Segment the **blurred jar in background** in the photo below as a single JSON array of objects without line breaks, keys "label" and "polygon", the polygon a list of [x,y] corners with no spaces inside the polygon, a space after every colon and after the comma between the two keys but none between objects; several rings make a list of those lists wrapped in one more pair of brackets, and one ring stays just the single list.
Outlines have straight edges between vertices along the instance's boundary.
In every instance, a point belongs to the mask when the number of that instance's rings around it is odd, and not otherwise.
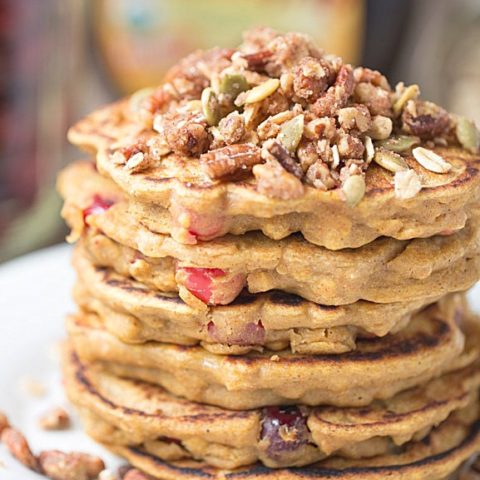
[{"label": "blurred jar in background", "polygon": [[189,0],[98,0],[95,4],[94,22],[96,35],[104,60],[115,83],[124,92],[130,92],[145,86],[156,84],[169,67],[180,58],[194,50],[217,46],[234,47],[241,42],[241,32],[253,26],[265,25],[281,31],[300,31],[311,35],[317,44],[327,51],[337,54],[352,62],[357,62],[361,53],[364,21],[364,0],[244,0],[240,1],[210,0],[195,1]]}]

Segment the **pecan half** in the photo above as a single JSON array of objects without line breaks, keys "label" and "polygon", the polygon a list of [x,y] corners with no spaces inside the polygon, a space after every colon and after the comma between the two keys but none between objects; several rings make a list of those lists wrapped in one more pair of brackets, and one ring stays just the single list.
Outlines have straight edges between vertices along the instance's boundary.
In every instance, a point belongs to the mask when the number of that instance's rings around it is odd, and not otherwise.
[{"label": "pecan half", "polygon": [[104,462],[98,457],[78,452],[65,453],[57,450],[50,450],[39,453],[39,461],[42,470],[47,476],[53,480],[94,480],[105,468]]},{"label": "pecan half", "polygon": [[241,177],[250,172],[253,166],[262,162],[260,147],[250,144],[234,144],[203,154],[200,159],[202,167],[209,177],[215,180],[221,180]]},{"label": "pecan half", "polygon": [[40,471],[38,459],[34,456],[26,439],[21,432],[11,427],[7,427],[2,431],[1,440],[13,456],[25,466],[30,469],[36,471]]}]

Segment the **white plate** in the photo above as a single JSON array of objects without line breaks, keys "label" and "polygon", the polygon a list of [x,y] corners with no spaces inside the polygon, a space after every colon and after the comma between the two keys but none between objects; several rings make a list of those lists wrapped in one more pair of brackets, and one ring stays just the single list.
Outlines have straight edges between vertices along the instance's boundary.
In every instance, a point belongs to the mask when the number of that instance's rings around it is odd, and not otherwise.
[{"label": "white plate", "polygon": [[[74,276],[70,266],[70,247],[62,245],[46,249],[20,258],[0,266],[0,410],[6,413],[12,423],[24,432],[34,452],[47,449],[74,450],[97,454],[113,469],[123,463],[111,455],[82,433],[78,420],[74,417],[74,428],[63,432],[45,432],[37,427],[38,417],[52,406],[68,406],[61,388],[57,344],[64,336],[64,318],[67,313],[75,311],[70,296]],[[0,445],[0,480],[46,480],[43,476],[31,472],[12,459],[4,447]],[[31,379],[46,387],[46,396],[34,397],[25,392],[25,386]]]},{"label": "white plate", "polygon": [[[64,432],[43,432],[36,426],[39,415],[53,405],[67,405],[60,383],[60,376],[54,347],[64,336],[64,316],[75,309],[69,295],[74,281],[69,258],[71,251],[69,246],[56,246],[9,262],[0,267],[0,311],[1,319],[0,342],[0,411],[6,412],[12,423],[25,433],[35,452],[46,449],[79,450],[100,455],[111,469],[122,463],[113,457],[83,434],[78,421],[74,417],[74,428]],[[0,480],[26,480],[45,479],[24,468],[9,456],[4,447],[0,445]],[[41,382],[48,390],[43,398],[35,398],[26,393],[21,385],[30,379]],[[480,313],[480,284],[469,294],[475,308]]]}]

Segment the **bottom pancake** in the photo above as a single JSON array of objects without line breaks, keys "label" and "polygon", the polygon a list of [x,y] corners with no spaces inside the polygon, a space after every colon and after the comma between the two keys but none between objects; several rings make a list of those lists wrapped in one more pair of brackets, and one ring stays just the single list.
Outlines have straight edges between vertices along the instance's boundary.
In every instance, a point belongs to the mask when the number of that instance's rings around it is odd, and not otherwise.
[{"label": "bottom pancake", "polygon": [[65,387],[70,400],[77,406],[87,432],[98,441],[121,447],[139,448],[166,461],[198,460],[220,469],[233,469],[259,462],[271,468],[309,465],[334,455],[338,460],[349,462],[395,455],[409,448],[409,444],[421,441],[437,428],[463,412],[472,412],[475,419],[478,406],[478,389],[480,385],[480,371],[478,363],[450,373],[387,400],[375,402],[367,407],[355,408],[323,407],[273,407],[239,412],[198,404],[173,396],[160,387],[142,382],[119,378],[95,366],[83,364],[73,352],[69,351],[65,354],[64,367]]},{"label": "bottom pancake", "polygon": [[[182,461],[170,463],[165,462],[141,448],[136,448],[103,444],[109,449],[125,458],[134,466],[161,480],[334,480],[431,480],[448,479],[470,457],[480,450],[480,420],[471,417],[471,411],[466,414],[454,415],[419,442],[413,442],[400,453],[379,456],[366,460],[356,460],[332,459],[302,468],[269,469],[260,465],[250,466],[246,468],[233,471],[217,470],[195,461]],[[462,473],[458,478],[468,480],[473,480],[475,471]]]}]

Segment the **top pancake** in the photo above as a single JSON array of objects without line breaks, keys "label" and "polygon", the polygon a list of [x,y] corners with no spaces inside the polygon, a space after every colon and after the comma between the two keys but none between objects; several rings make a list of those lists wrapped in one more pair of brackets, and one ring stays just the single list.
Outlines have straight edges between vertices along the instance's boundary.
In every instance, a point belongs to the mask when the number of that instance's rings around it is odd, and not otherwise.
[{"label": "top pancake", "polygon": [[[334,249],[361,246],[381,236],[403,239],[432,236],[443,231],[462,228],[475,209],[480,196],[478,143],[472,130],[468,141],[460,134],[455,133],[460,121],[433,104],[419,100],[415,94],[408,95],[401,85],[394,93],[385,78],[377,72],[341,64],[341,60],[324,55],[300,34],[267,34],[268,39],[254,33],[255,41],[246,43],[235,52],[216,49],[188,57],[168,74],[165,83],[152,94],[142,93],[95,111],[69,130],[71,143],[96,154],[99,172],[110,177],[135,200],[146,221],[158,231],[170,234],[182,243],[194,243],[231,233],[240,234],[250,230],[262,230],[269,238],[280,239],[298,230],[312,243]],[[372,161],[372,150],[365,147],[373,139],[397,138],[401,134],[418,135],[417,143],[441,155],[448,165],[441,174],[432,165],[420,166],[408,147],[399,161],[423,188],[417,193],[404,195],[395,190],[393,172]],[[226,141],[221,122],[210,120],[208,107],[200,103],[201,94],[227,102],[233,119],[244,124],[244,134],[237,142]],[[234,101],[218,86],[231,73],[243,76],[251,93],[255,86],[273,85],[276,90],[268,95],[242,104],[242,93]],[[317,71],[331,77],[315,101],[299,91],[292,76],[304,74],[302,64],[316,61]],[[291,117],[301,119],[300,142],[287,152],[281,135],[276,140],[263,131],[266,119],[280,129]],[[366,127],[347,125],[343,118],[347,113],[366,114]],[[320,169],[327,168],[329,181],[312,178],[310,160]],[[351,198],[346,179],[358,176],[357,198]],[[344,96],[325,109],[319,105],[340,91]],[[249,65],[253,54],[267,58],[263,64]],[[373,126],[376,121],[388,126],[387,132],[376,132]],[[277,142],[283,154],[272,154],[270,141]],[[319,119],[322,123],[323,132],[311,130]],[[310,146],[314,157],[307,161],[305,152]],[[381,108],[376,104],[381,96],[388,103]],[[255,152],[246,159],[241,148]],[[228,170],[230,174],[211,172],[214,168]],[[267,180],[261,176],[267,169],[271,175]],[[181,143],[184,135],[191,135],[185,145]],[[378,151],[385,146],[377,142],[374,146]],[[128,164],[133,155],[139,164]],[[329,134],[324,124],[330,125],[333,133]],[[411,111],[418,113],[412,124]],[[289,78],[294,86],[285,84]],[[361,95],[367,89],[371,95]]]}]

